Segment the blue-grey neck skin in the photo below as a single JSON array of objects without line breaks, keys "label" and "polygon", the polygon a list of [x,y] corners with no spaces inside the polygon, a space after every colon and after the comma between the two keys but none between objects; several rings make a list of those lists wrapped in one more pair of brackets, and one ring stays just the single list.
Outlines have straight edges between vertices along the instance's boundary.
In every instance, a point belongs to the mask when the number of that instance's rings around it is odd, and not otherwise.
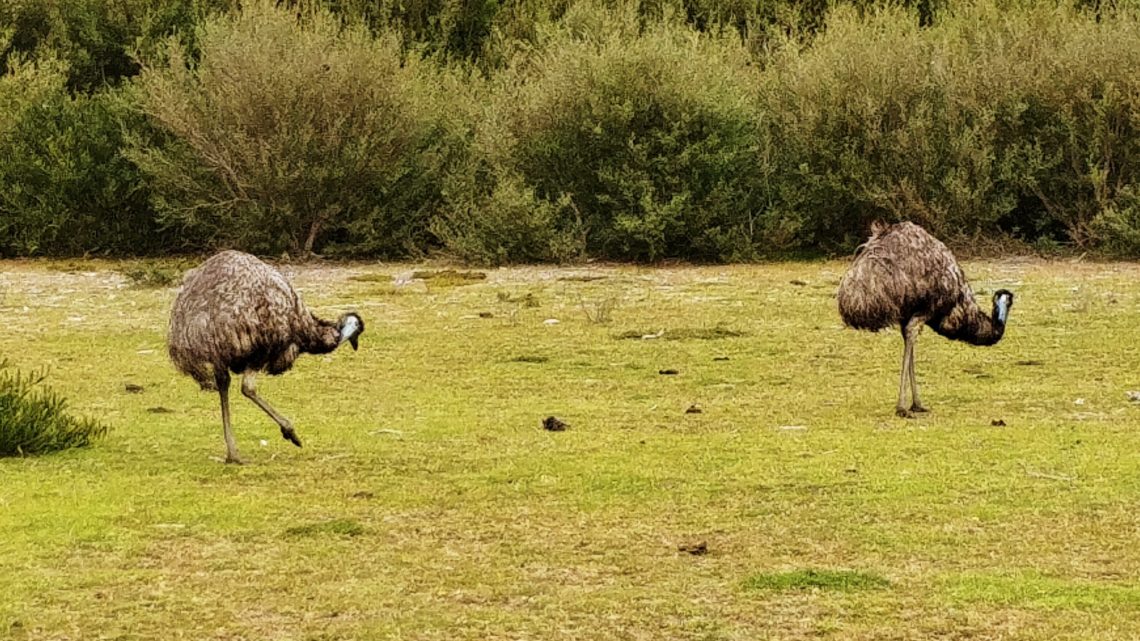
[{"label": "blue-grey neck skin", "polygon": [[1009,312],[1009,298],[1001,295],[995,303],[997,318],[998,322],[1003,325],[1006,324]]},{"label": "blue-grey neck skin", "polygon": [[357,334],[360,328],[359,322],[356,316],[352,315],[346,317],[344,323],[340,329],[340,342],[342,343],[350,339]]}]

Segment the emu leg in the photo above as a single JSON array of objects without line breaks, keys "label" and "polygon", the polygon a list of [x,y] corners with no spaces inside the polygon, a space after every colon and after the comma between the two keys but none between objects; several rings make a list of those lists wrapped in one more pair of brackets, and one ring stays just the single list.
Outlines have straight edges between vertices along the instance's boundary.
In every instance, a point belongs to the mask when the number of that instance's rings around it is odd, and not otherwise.
[{"label": "emu leg", "polygon": [[227,448],[227,455],[225,460],[226,464],[240,464],[244,462],[239,456],[231,425],[231,421],[228,394],[230,381],[230,376],[228,372],[215,373],[215,383],[220,395],[220,398],[224,440]]},{"label": "emu leg", "polygon": [[913,340],[912,338],[909,356],[908,372],[910,381],[912,403],[909,411],[916,413],[924,413],[930,411],[921,403],[916,378],[914,362],[914,347],[917,337],[917,330]]},{"label": "emu leg", "polygon": [[910,418],[911,415],[905,404],[905,394],[906,388],[909,378],[908,370],[910,366],[910,356],[912,352],[912,337],[904,328],[903,332],[904,342],[904,347],[900,371],[900,379],[898,395],[898,400],[896,406],[896,413],[899,417]]},{"label": "emu leg", "polygon": [[242,393],[270,416],[280,427],[283,438],[291,442],[298,447],[302,445],[290,421],[282,416],[257,394],[255,378],[254,374],[250,373],[243,374],[242,387]]},{"label": "emu leg", "polygon": [[910,411],[916,413],[924,413],[929,411],[921,404],[915,371],[914,356],[915,346],[918,337],[923,327],[924,319],[914,318],[908,324],[906,330],[910,337],[907,369],[911,390],[911,402]]}]

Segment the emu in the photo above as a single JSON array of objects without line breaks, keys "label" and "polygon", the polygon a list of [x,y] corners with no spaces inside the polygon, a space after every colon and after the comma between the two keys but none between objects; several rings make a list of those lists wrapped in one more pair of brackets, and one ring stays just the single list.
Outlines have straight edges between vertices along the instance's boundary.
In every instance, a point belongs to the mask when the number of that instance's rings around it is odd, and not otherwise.
[{"label": "emu", "polygon": [[228,393],[232,373],[242,375],[241,392],[279,424],[283,438],[300,447],[301,443],[290,421],[279,414],[256,392],[255,377],[257,372],[279,375],[291,369],[296,358],[302,353],[321,354],[331,352],[347,340],[355,351],[365,324],[356,313],[343,314],[336,323],[316,317],[307,309],[296,292],[281,273],[252,255],[229,250],[215,254],[198,267],[188,272],[173,305],[168,336],[169,355],[176,368],[196,380],[203,390],[219,391],[227,463],[241,464],[231,426]]},{"label": "emu", "polygon": [[[984,346],[993,345],[1002,339],[1014,297],[1007,289],[994,292],[992,316],[987,316],[976,304],[973,293],[962,271],[948,248],[918,225],[907,222],[889,225],[877,222],[872,224],[871,238],[857,250],[855,259],[841,281],[837,295],[839,311],[844,323],[851,328],[875,331],[897,325],[905,339],[896,412],[899,417],[911,418],[916,413],[929,411],[921,403],[914,369],[914,350],[916,341],[924,323],[946,338]],[[908,380],[911,392],[911,405],[905,405],[905,390]]]}]

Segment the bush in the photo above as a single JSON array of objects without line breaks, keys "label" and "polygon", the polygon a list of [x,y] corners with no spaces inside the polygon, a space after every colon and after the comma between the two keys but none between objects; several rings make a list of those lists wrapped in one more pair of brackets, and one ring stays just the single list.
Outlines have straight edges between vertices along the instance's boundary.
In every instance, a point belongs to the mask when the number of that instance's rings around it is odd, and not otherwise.
[{"label": "bush", "polygon": [[641,28],[634,12],[591,7],[573,10],[536,56],[516,64],[495,101],[508,142],[498,161],[532,187],[538,199],[558,212],[555,227],[560,234],[574,229],[584,237],[586,250],[593,256],[622,259],[656,259],[669,257],[724,259],[751,252],[758,240],[751,222],[757,206],[755,187],[764,171],[761,132],[748,88],[754,81],[742,48],[728,40],[698,35],[687,27],[666,22]]},{"label": "bush", "polygon": [[108,430],[106,426],[87,418],[75,418],[68,413],[66,400],[49,388],[41,386],[45,375],[34,373],[25,375],[13,369],[4,361],[0,361],[0,456],[19,456],[44,453],[76,447],[86,447],[93,441],[104,436]]},{"label": "bush", "polygon": [[7,42],[0,40],[0,69],[15,59],[30,57],[35,60],[58,58],[66,62],[69,89],[77,93],[89,93],[110,84],[115,85],[139,72],[133,51],[148,49],[171,32],[189,33],[194,23],[208,11],[224,9],[234,4],[234,0],[118,0],[114,2],[103,0],[56,0],[49,2],[34,0],[9,0],[0,7],[0,33],[7,31],[12,35]]},{"label": "bush", "polygon": [[298,14],[262,0],[248,3],[235,16],[208,18],[198,35],[200,58],[195,60],[180,43],[171,42],[166,65],[145,67],[138,80],[143,108],[156,127],[170,136],[166,145],[137,144],[130,155],[152,180],[155,206],[164,222],[213,244],[229,245],[265,253],[311,254],[332,240],[357,238],[371,254],[400,255],[424,240],[433,202],[438,198],[438,181],[433,179],[449,112],[435,68],[401,56],[396,38],[388,33],[374,37],[360,26],[344,26],[326,10]]},{"label": "bush", "polygon": [[887,8],[862,17],[849,9],[832,13],[825,31],[808,48],[790,41],[766,59],[761,108],[768,114],[779,170],[773,176],[769,217],[782,223],[797,246],[845,251],[861,241],[872,218],[911,219],[948,238],[1000,233],[1068,240],[1084,245],[1097,240],[1089,224],[1101,212],[1112,208],[1123,187],[1135,184],[1140,145],[1134,114],[1140,113],[1140,79],[1134,72],[1140,62],[1140,21],[1127,14],[1106,16],[1098,22],[1075,10],[1037,5],[1001,8],[983,1],[947,9],[933,28],[920,30],[909,13]]},{"label": "bush", "polygon": [[1136,14],[1109,14],[1096,21],[1076,11],[1061,12],[1032,8],[1006,22],[995,37],[1014,43],[990,67],[993,73],[1012,73],[1013,81],[1003,103],[998,156],[1010,170],[1010,183],[1017,191],[1019,206],[1009,223],[1065,238],[1081,248],[1098,247],[1105,229],[1094,221],[1104,213],[1115,218],[1135,206],[1134,192],[1140,185],[1140,90],[1140,20]]},{"label": "bush", "polygon": [[1133,257],[1140,256],[1140,187],[1129,185],[1120,189],[1114,202],[1097,215],[1091,222],[1090,231],[1099,241],[1101,245],[1109,254],[1122,257]]},{"label": "bush", "polygon": [[571,203],[567,197],[554,202],[536,198],[533,189],[526,186],[518,176],[488,177],[489,186],[467,185],[451,190],[447,209],[434,220],[431,230],[452,256],[464,261],[487,265],[526,262],[559,262],[584,258],[585,250],[579,225],[567,221],[576,221]]},{"label": "bush", "polygon": [[771,217],[782,224],[792,245],[841,252],[861,242],[872,218],[910,219],[940,235],[980,229],[991,231],[996,220],[1014,206],[995,186],[993,113],[990,107],[962,100],[947,83],[960,60],[936,30],[921,30],[909,12],[892,9],[866,19],[849,10],[834,13],[828,27],[808,49],[791,43],[770,59],[762,94],[763,109],[769,114],[780,168],[774,179]]},{"label": "bush", "polygon": [[143,124],[119,90],[107,89],[91,95],[70,96],[65,87],[66,72],[63,65],[47,59],[37,64],[17,63],[0,80],[0,255],[33,255],[133,254],[161,250],[168,239],[159,230],[147,199],[146,188],[138,169],[121,155],[125,130]]},{"label": "bush", "polygon": [[1013,236],[1040,248],[1075,246],[1135,256],[1140,153],[1140,0],[1065,0],[1058,2],[907,0],[765,0],[254,0],[240,5],[232,0],[58,0],[0,4],[0,142],[0,255],[151,254],[234,246],[261,253],[415,256],[440,247],[466,260],[491,263],[579,258],[737,260],[788,253],[845,253],[864,239],[871,219],[913,219],[950,241]]}]

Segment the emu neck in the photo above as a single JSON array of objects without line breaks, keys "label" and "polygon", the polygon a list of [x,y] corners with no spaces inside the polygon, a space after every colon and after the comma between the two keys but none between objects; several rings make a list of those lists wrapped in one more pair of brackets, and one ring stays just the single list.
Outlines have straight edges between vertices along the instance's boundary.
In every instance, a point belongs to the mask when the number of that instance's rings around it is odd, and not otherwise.
[{"label": "emu neck", "polygon": [[999,309],[995,304],[992,316],[988,316],[978,308],[972,300],[967,300],[957,306],[946,315],[931,319],[927,324],[937,333],[947,338],[981,346],[992,345],[1000,341],[1004,333],[1005,325],[1004,319],[1008,316],[1008,308]]},{"label": "emu neck", "polygon": [[979,312],[979,320],[977,330],[965,339],[969,343],[981,346],[987,346],[995,344],[1000,341],[1004,334],[1005,324],[998,315],[998,311],[996,307],[993,314],[990,318]]},{"label": "emu neck", "polygon": [[300,335],[299,346],[302,352],[313,354],[324,354],[335,350],[341,342],[339,330],[335,323],[312,316],[312,321],[306,329]]}]

